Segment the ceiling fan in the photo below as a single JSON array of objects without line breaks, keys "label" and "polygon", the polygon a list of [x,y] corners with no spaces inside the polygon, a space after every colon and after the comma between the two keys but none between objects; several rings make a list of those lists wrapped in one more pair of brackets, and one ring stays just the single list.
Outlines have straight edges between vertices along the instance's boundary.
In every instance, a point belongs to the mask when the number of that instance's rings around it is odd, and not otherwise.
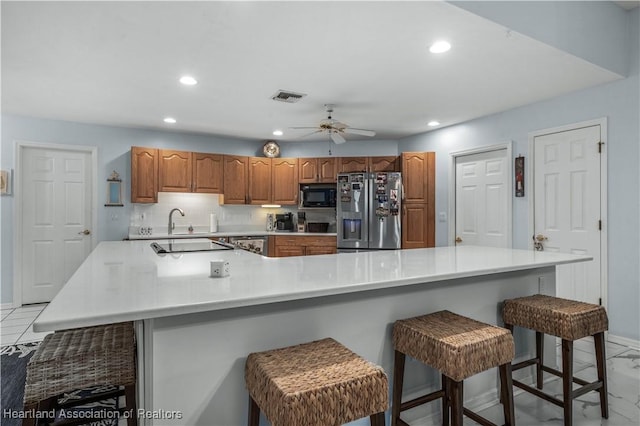
[{"label": "ceiling fan", "polygon": [[316,129],[315,131],[304,136],[303,137],[309,136],[313,134],[324,132],[329,134],[331,140],[337,144],[341,144],[347,142],[343,134],[353,134],[371,137],[375,136],[375,131],[350,127],[344,123],[338,121],[332,118],[333,109],[335,105],[333,104],[325,104],[326,111],[328,115],[327,119],[322,120],[318,126],[312,127],[290,127],[290,129]]}]

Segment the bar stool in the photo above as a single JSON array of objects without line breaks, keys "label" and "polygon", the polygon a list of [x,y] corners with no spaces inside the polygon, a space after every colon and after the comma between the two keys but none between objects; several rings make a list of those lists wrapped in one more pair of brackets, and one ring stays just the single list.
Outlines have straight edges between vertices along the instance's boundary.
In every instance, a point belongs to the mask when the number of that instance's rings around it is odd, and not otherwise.
[{"label": "bar stool", "polygon": [[384,413],[388,406],[388,383],[387,376],[381,368],[365,360],[331,338],[325,339],[299,345],[250,354],[247,359],[245,367],[245,380],[249,395],[249,426],[258,426],[261,409],[274,426],[334,426],[369,416],[371,426],[385,426]]},{"label": "bar stool", "polygon": [[[27,365],[24,398],[24,408],[26,412],[33,410],[41,413],[73,407],[125,395],[126,405],[120,412],[127,410],[128,425],[137,425],[136,400],[136,351],[133,324],[129,322],[101,326],[60,331],[46,336]],[[100,385],[112,385],[124,388],[98,394],[64,403],[58,403],[59,399],[64,393]],[[42,420],[49,424],[55,419],[37,419],[32,417],[23,419],[23,425],[33,425],[38,420]],[[63,419],[59,423],[72,424],[87,422],[86,417],[79,422]],[[99,420],[91,417],[90,421]]]},{"label": "bar stool", "polygon": [[[608,328],[608,320],[606,312],[602,306],[538,294],[531,296],[507,300],[504,301],[503,316],[505,326],[512,331],[514,326],[536,330],[536,357],[513,365],[512,371],[536,364],[536,388],[513,379],[514,385],[564,409],[564,424],[568,426],[572,425],[572,401],[590,391],[598,391],[600,395],[601,416],[608,419],[608,406],[604,333]],[[573,341],[592,335],[594,338],[598,379],[591,383],[573,376]],[[562,338],[562,371],[545,366],[543,358],[544,333]],[[543,387],[543,371],[563,378],[563,400],[558,399],[540,391]],[[579,388],[573,390],[572,382],[579,384]]]},{"label": "bar stool", "polygon": [[[511,362],[514,357],[514,345],[512,336],[508,330],[487,324],[447,311],[441,311],[427,315],[396,321],[393,330],[393,341],[395,352],[393,386],[392,425],[409,425],[399,417],[401,412],[440,398],[443,399],[442,425],[449,425],[449,410],[451,412],[453,426],[463,425],[463,414],[483,425],[495,425],[479,415],[463,407],[463,382],[466,378],[494,367],[499,367],[501,386],[501,398],[506,426],[514,426],[514,411],[511,378]],[[406,354],[440,371],[442,380],[441,390],[401,403],[402,396],[404,369]]]}]

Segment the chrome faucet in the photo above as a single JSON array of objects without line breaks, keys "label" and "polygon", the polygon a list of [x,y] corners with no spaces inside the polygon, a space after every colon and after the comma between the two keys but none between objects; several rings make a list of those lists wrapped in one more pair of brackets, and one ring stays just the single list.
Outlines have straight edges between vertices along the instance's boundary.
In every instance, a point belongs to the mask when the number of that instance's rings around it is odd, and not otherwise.
[{"label": "chrome faucet", "polygon": [[171,210],[169,214],[168,227],[168,234],[171,235],[175,227],[175,223],[172,222],[172,216],[175,211],[177,211],[184,217],[185,215],[183,211],[179,208],[175,208]]}]

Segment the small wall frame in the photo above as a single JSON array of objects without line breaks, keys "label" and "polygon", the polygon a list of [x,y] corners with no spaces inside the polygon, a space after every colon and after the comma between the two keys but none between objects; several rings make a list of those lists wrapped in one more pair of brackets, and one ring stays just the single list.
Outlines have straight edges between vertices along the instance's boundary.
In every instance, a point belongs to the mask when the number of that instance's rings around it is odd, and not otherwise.
[{"label": "small wall frame", "polygon": [[524,171],[525,165],[525,157],[521,156],[515,157],[515,166],[514,164],[515,172],[515,197],[525,197],[525,182],[524,177],[525,169]]},{"label": "small wall frame", "polygon": [[110,177],[107,180],[107,195],[106,193],[107,201],[104,206],[112,207],[123,206],[122,199],[122,181],[120,178],[118,173],[114,170]]}]

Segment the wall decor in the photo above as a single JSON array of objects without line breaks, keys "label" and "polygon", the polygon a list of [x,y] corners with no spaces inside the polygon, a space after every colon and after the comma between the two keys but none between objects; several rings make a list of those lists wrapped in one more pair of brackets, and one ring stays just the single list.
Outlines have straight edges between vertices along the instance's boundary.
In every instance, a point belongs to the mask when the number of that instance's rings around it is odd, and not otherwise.
[{"label": "wall decor", "polygon": [[10,170],[0,170],[0,194],[3,195],[11,195],[12,192],[11,187],[11,177],[12,171]]},{"label": "wall decor", "polygon": [[521,155],[515,158],[515,197],[525,197],[525,184],[524,179],[525,157]]},{"label": "wall decor", "polygon": [[107,201],[104,206],[111,206],[109,207],[118,206],[123,206],[122,199],[122,181],[120,178],[118,173],[114,170],[110,176],[107,180]]}]

